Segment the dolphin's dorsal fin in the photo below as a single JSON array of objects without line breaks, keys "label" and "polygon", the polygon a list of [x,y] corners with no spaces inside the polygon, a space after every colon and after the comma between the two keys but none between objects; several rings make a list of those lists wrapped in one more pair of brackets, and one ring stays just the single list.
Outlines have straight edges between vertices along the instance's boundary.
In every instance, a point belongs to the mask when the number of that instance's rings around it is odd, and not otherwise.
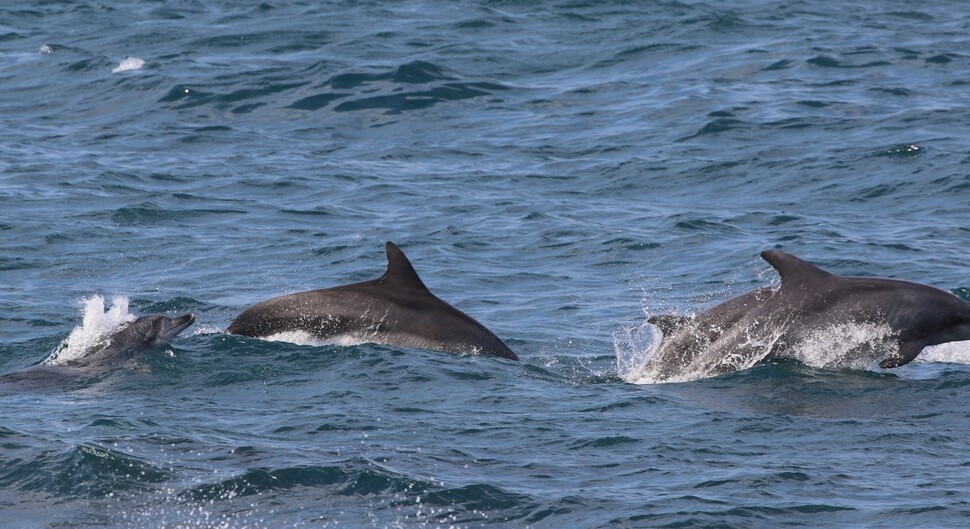
[{"label": "dolphin's dorsal fin", "polygon": [[791,284],[795,285],[826,278],[833,275],[793,255],[775,250],[762,252],[761,255],[779,274],[782,280],[782,285]]},{"label": "dolphin's dorsal fin", "polygon": [[401,249],[393,243],[389,241],[386,245],[388,264],[385,274],[378,280],[381,284],[393,286],[400,288],[408,288],[424,290],[428,290]]}]

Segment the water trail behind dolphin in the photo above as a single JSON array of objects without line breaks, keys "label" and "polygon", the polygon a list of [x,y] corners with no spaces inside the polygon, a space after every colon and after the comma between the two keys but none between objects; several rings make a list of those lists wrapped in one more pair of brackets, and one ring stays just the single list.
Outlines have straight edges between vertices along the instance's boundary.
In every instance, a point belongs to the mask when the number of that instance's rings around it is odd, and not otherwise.
[{"label": "water trail behind dolphin", "polygon": [[136,319],[135,315],[129,313],[129,299],[125,296],[114,296],[111,301],[111,308],[106,310],[104,297],[97,295],[80,300],[84,313],[82,323],[73,329],[67,338],[60,343],[42,363],[46,365],[59,365],[81,357],[86,352],[109,337],[112,333],[126,324]]},{"label": "water trail behind dolphin", "polygon": [[914,363],[924,363],[937,362],[959,364],[970,364],[970,341],[961,341],[945,343],[925,348],[923,352],[914,360]]},{"label": "water trail behind dolphin", "polygon": [[[886,326],[845,322],[813,333],[781,354],[782,357],[794,359],[814,368],[839,370],[844,369],[882,371],[878,364],[896,344],[886,337],[890,331]],[[674,376],[660,379],[648,363],[649,359],[657,352],[663,339],[662,331],[646,321],[650,316],[645,314],[644,321],[638,326],[622,329],[614,333],[614,348],[617,359],[617,373],[624,381],[636,384],[671,383],[693,381],[717,375],[705,372],[702,367],[688,368]],[[927,347],[913,364],[939,363],[970,364],[970,341],[959,341]],[[752,367],[761,360],[757,356],[751,365],[739,366],[739,370]],[[773,344],[765,343],[766,354]]]}]

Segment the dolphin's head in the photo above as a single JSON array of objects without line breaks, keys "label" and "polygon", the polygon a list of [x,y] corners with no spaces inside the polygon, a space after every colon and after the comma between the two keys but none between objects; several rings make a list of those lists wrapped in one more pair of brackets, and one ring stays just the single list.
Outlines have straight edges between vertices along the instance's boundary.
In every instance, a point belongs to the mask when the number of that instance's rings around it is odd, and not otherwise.
[{"label": "dolphin's head", "polygon": [[111,342],[122,350],[131,349],[131,354],[167,344],[181,332],[195,321],[195,315],[190,313],[174,318],[170,318],[163,315],[152,315],[140,317],[130,323],[112,337]]},{"label": "dolphin's head", "polygon": [[133,323],[133,325],[141,323],[146,324],[150,330],[148,334],[151,338],[149,343],[152,347],[164,345],[168,343],[195,321],[195,314],[190,313],[174,318],[170,318],[163,315],[157,315],[141,317]]}]

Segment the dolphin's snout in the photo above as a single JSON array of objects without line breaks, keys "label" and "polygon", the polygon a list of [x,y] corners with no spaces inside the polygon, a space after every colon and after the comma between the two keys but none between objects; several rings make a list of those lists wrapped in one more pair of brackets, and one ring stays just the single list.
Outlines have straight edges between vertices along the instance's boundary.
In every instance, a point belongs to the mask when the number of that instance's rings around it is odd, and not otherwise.
[{"label": "dolphin's snout", "polygon": [[171,340],[185,329],[194,323],[196,318],[193,313],[189,313],[166,321],[160,332],[160,338],[165,341]]}]

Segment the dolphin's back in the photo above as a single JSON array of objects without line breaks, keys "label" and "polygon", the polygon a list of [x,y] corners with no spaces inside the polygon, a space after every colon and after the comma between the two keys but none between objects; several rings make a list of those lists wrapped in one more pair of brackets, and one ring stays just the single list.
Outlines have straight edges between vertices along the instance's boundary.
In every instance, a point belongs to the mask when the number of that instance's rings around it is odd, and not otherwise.
[{"label": "dolphin's back", "polygon": [[295,331],[309,332],[322,339],[351,336],[361,341],[468,354],[480,354],[518,360],[517,356],[492,332],[475,320],[432,294],[423,283],[402,251],[392,243],[387,243],[388,268],[385,274],[378,279],[347,285],[286,295],[259,303],[243,311],[226,330],[230,333],[256,337],[265,337],[284,332]]}]

